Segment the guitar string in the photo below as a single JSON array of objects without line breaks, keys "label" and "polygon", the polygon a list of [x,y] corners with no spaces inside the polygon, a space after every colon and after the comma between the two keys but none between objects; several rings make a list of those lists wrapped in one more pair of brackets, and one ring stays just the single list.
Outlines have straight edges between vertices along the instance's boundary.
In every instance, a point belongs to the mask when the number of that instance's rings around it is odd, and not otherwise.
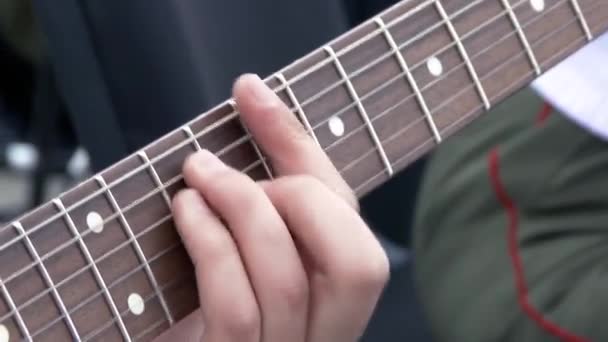
[{"label": "guitar string", "polygon": [[[569,26],[572,22],[575,22],[573,21],[571,22],[570,22],[563,26],[565,27]],[[475,111],[480,108],[478,106],[478,108],[473,111]],[[518,54],[521,55],[522,53],[526,53],[524,52]],[[520,81],[518,80],[516,83],[517,83]],[[509,63],[505,63],[503,64],[507,64]],[[526,76],[527,77],[530,75]],[[554,34],[553,32],[552,34]]]},{"label": "guitar string", "polygon": [[[98,328],[90,332],[84,337],[82,342],[85,342],[92,339],[105,332],[108,328],[116,323],[115,319],[114,321],[108,321]],[[165,292],[175,286],[177,287],[185,282],[190,280],[195,281],[195,276],[192,274],[187,274],[186,276],[176,279],[172,280],[162,287],[161,291]],[[143,298],[144,308],[146,303],[148,303],[153,300],[157,298],[156,294],[152,293]],[[142,337],[151,331],[150,326],[143,331],[138,333],[132,341]],[[155,322],[151,322],[152,326],[156,327],[160,325],[165,322],[168,322],[166,318],[164,320],[160,320]],[[130,314],[130,309],[126,309],[121,312],[121,316]]]},{"label": "guitar string", "polygon": [[[115,251],[121,247],[129,243],[131,241],[128,241],[124,243],[120,246],[114,249],[114,251]],[[176,182],[171,182],[167,184],[166,183],[165,187],[169,186],[174,183]],[[163,219],[166,219],[170,217],[170,215],[168,215]],[[104,259],[103,257],[101,258],[99,258],[99,260]],[[141,236],[141,234],[137,234],[139,235],[137,237]]]},{"label": "guitar string", "polygon": [[[128,211],[158,192],[164,191],[170,186],[182,179],[174,179],[163,187],[159,187],[130,204],[120,209],[123,214],[128,212]],[[218,153],[219,156],[226,154],[243,143],[248,142],[251,137],[247,134],[231,144]],[[74,237],[41,257],[41,262],[47,259],[71,244],[78,241],[78,237]],[[398,76],[388,80],[371,91],[361,97],[361,101],[376,93],[404,75],[403,71]],[[325,148],[327,152],[357,132],[367,127],[363,125],[351,131],[345,136],[341,137]],[[517,33],[512,31],[511,32],[473,56],[471,60],[493,48],[505,39]],[[14,273],[4,280],[9,282],[38,264],[37,261],[29,264],[19,271]],[[466,61],[455,66],[443,75],[444,78],[448,76],[454,71],[459,70],[466,65]],[[399,101],[398,103],[389,109],[393,109],[406,102],[414,98],[416,94],[412,94]],[[419,90],[424,91],[443,79],[437,77]],[[120,212],[108,216],[102,222],[103,225],[120,216]],[[372,122],[381,118],[390,112],[390,110],[386,110],[373,118]],[[345,110],[353,106],[353,102],[346,106],[331,116],[337,116]],[[249,170],[258,166],[261,161],[257,161],[253,164],[248,166]],[[89,229],[82,233],[82,237],[86,237],[92,231]],[[424,117],[423,117],[410,124],[408,127],[424,120]],[[313,131],[322,126],[322,122],[313,127]],[[415,71],[419,65],[425,63],[423,62],[411,69]],[[532,24],[536,19],[526,24]],[[467,35],[471,34],[470,31]]]},{"label": "guitar string", "polygon": [[154,323],[138,334],[132,338],[133,342],[137,341],[139,340],[153,331],[165,323],[165,321],[161,320],[160,320],[155,323]]},{"label": "guitar string", "polygon": [[[68,209],[68,214],[70,210],[74,209],[84,202],[102,192],[103,192],[101,188],[100,190],[91,194],[86,198],[85,198],[78,203],[76,203]],[[108,190],[122,181],[129,178],[132,174],[128,174],[112,183],[108,188]],[[174,149],[169,150],[171,151],[167,151],[153,160],[152,163],[158,159],[159,161],[163,158],[168,154],[174,150]],[[44,226],[47,222],[47,221],[51,221],[55,219],[61,215],[58,214],[50,218],[46,221],[38,225],[39,226]],[[4,249],[7,245],[15,242],[23,237],[20,236],[15,238],[11,241],[3,246]],[[174,148],[178,148],[190,142],[189,140],[183,142]],[[133,173],[137,172],[147,165],[143,165],[135,169]],[[32,233],[38,229],[29,229],[27,235]],[[207,132],[200,132],[197,136],[203,134]],[[399,19],[395,19],[396,22]],[[221,122],[224,123],[226,122]]]},{"label": "guitar string", "polygon": [[[454,122],[450,123],[443,131],[447,131],[459,124],[484,107],[485,106],[481,105],[472,110]],[[400,157],[393,164],[397,165],[404,160],[408,158],[429,143],[434,141],[434,139],[428,139],[415,149],[408,152],[407,154]],[[357,192],[363,189],[377,178],[386,172],[383,171],[376,174],[355,188],[353,191]],[[574,45],[586,40],[586,37],[579,37],[567,47],[563,49],[551,58],[555,58],[572,48]],[[527,78],[534,75],[534,73],[528,73],[513,83],[509,88]],[[394,134],[394,136],[388,138],[387,140],[394,139],[398,135],[405,133],[406,132],[400,130],[400,131]],[[492,100],[499,98],[506,92],[504,89],[496,95]],[[541,67],[551,61],[550,59],[541,64]],[[575,23],[578,21],[576,20],[569,23]]]},{"label": "guitar string", "polygon": [[[586,40],[586,37],[579,37],[579,38],[569,45],[569,47],[559,52],[559,54],[563,53],[563,52],[568,50],[572,45],[581,41],[582,40]],[[155,322],[151,323],[154,328],[158,327],[166,321],[167,320],[163,318]],[[533,69],[532,71],[528,73],[524,79],[528,77],[533,76],[535,75],[535,71]],[[144,330],[144,333],[141,333],[137,336],[142,336],[149,332],[150,331],[154,329],[152,328],[153,329],[148,329]],[[521,79],[518,79],[518,80],[512,83],[508,88],[510,88],[518,84]],[[474,112],[480,109],[484,108],[484,105],[480,105],[472,112]],[[115,323],[113,322],[109,323],[106,323],[106,325]],[[431,138],[429,141],[433,141]]]},{"label": "guitar string", "polygon": [[[206,134],[227,123],[238,116],[238,112],[234,111],[225,117],[215,122],[190,138],[172,147],[150,160],[150,165],[163,159],[180,148],[192,143],[192,138],[197,139],[206,135]],[[110,183],[105,188],[97,190],[75,203],[66,208],[66,212],[68,213],[97,196],[102,195],[116,186],[148,167],[147,163],[135,168],[129,172]],[[375,33],[380,32],[381,35],[383,30],[376,29],[371,33],[336,52],[336,56],[341,56],[356,47],[377,36]],[[302,73],[295,76],[284,85],[274,88],[273,91],[278,92],[283,90],[290,86],[294,85],[296,81],[303,78],[299,75],[304,75],[315,68],[319,68],[326,64],[323,60]],[[57,213],[42,222],[27,230],[27,236],[56,220],[62,217],[64,213]],[[206,113],[211,113],[215,109],[230,103],[233,100],[228,100],[209,111],[201,115],[182,125],[182,127],[188,126],[196,121],[204,118]],[[412,13],[408,12],[396,18],[392,21],[386,24],[387,29],[405,18],[409,17]],[[22,240],[25,236],[18,236],[3,244],[0,248],[2,250],[11,245]],[[463,13],[459,11],[444,19],[439,23],[433,26],[439,27],[454,19],[456,14],[460,15]],[[407,46],[413,41],[418,40],[426,35],[419,34],[405,43],[400,48]],[[168,133],[156,141],[159,141],[172,134],[176,134],[180,129]],[[0,232],[10,229],[11,225],[8,225],[0,229]],[[432,3],[439,0],[428,0],[425,4]],[[485,0],[476,0],[476,4]],[[339,80],[341,85],[346,80]],[[297,108],[293,107],[289,109],[293,111]],[[126,158],[127,159],[136,155],[134,154]],[[522,3],[528,0],[521,0]],[[429,33],[425,31],[421,33]],[[146,150],[145,146],[142,150]]]},{"label": "guitar string", "polygon": [[[172,214],[167,214],[141,231],[106,252],[92,261],[96,264],[101,262],[123,248],[127,247],[137,239],[138,239],[172,218]],[[148,198],[155,194],[179,182],[182,178],[181,176],[176,176],[164,183],[162,188],[157,188],[156,191],[149,193],[134,205],[140,204]],[[54,285],[58,288],[66,284],[70,281],[91,268],[93,264],[88,264],[84,267],[79,269]],[[42,292],[32,297],[27,301],[21,304],[17,309],[18,311],[26,308],[45,295],[52,289],[47,289]],[[29,268],[15,273],[5,281],[5,285],[19,276],[35,267],[38,263],[31,263]],[[240,172],[246,172],[260,165],[259,161],[250,165]],[[142,263],[135,269],[126,274],[126,278],[133,272],[145,267],[146,263]],[[0,322],[13,314],[11,311],[0,318]],[[172,248],[181,246],[177,244],[159,253],[169,252]],[[150,265],[156,256],[147,263]],[[51,251],[44,256],[48,258]],[[95,294],[103,294],[103,290]],[[64,245],[71,243],[68,240]],[[110,288],[114,285],[114,283],[107,287]],[[80,234],[83,238],[86,235]]]},{"label": "guitar string", "polygon": [[[425,37],[437,29],[442,27],[448,23],[442,20],[426,29],[421,31],[411,38],[398,45],[397,48],[399,51]],[[349,74],[349,79],[352,79],[387,59],[394,57],[394,51],[390,50],[382,54],[375,59]],[[302,108],[324,96],[337,87],[344,85],[348,81],[345,79],[341,79],[309,97],[300,103]],[[472,8],[482,3],[487,0],[474,0],[465,6],[452,14],[450,20],[457,19],[460,15],[464,14]],[[483,22],[478,26],[467,34],[472,34],[478,31],[483,27],[494,22],[502,16],[506,15],[508,12],[504,10],[495,16]],[[458,42],[451,42],[437,50],[432,54],[427,57],[439,55],[448,49],[456,46]],[[423,59],[411,68],[412,72],[418,66],[427,62]],[[520,1],[512,6],[516,7],[530,0],[518,0]],[[379,38],[383,38],[382,34],[373,37],[370,39]],[[286,89],[280,89],[275,92],[279,92]],[[379,31],[384,34],[384,29]],[[386,26],[388,31],[390,26]],[[466,39],[463,35],[462,39]],[[404,75],[403,72],[399,74]]]},{"label": "guitar string", "polygon": [[[110,327],[116,323],[116,321],[106,321],[103,325],[92,331],[82,338],[82,342],[88,341],[96,337],[100,334],[102,334]],[[174,287],[177,287],[185,282],[190,280],[194,280],[194,276],[191,274],[189,274],[183,277],[169,281],[167,284],[164,285],[159,289],[163,292],[170,290]],[[157,298],[157,294],[152,293],[141,299],[142,300],[145,308],[147,303],[148,304]],[[143,337],[147,333],[151,331],[147,327],[145,330],[138,334],[139,338]],[[120,313],[121,317],[129,314],[130,309],[125,309]],[[152,322],[152,325],[157,326],[163,323],[161,320],[161,323],[156,322]],[[34,333],[37,335],[44,331]],[[163,321],[168,322],[166,318]]]},{"label": "guitar string", "polygon": [[[402,127],[396,132],[381,142],[386,143],[400,136],[407,131],[418,124],[425,121],[426,117],[421,117],[409,122],[407,126]],[[492,70],[481,78],[480,81],[490,77],[498,71],[501,71],[505,65],[512,63],[515,59],[519,58],[528,53],[524,50],[517,54],[510,57],[498,65]],[[475,84],[470,84],[460,90],[438,106],[432,110],[436,113],[456,99],[465,92],[469,91],[475,88]],[[344,172],[355,166],[367,157],[377,151],[377,148],[372,148],[364,153],[354,160],[345,166],[341,168],[341,172]],[[546,39],[568,28],[570,24],[578,22],[578,18],[574,18],[558,29],[550,35],[542,38],[534,43],[537,45],[544,43]],[[474,56],[476,57],[484,53],[497,45],[502,41],[510,36],[517,34],[517,32],[513,32],[504,36]],[[396,103],[378,115],[380,117],[386,115],[407,101],[401,100]],[[351,135],[366,128],[365,124],[360,126],[350,132]],[[422,147],[435,139],[429,139],[417,148],[422,148]],[[455,124],[453,123],[443,130],[448,130]],[[477,111],[481,107],[476,107],[473,112]],[[333,145],[325,149],[328,152]],[[499,97],[504,91],[498,94],[495,98]],[[365,182],[358,187],[366,186]],[[392,164],[396,165],[400,161],[396,161]],[[529,24],[533,23],[537,20],[532,20]],[[457,120],[455,123],[461,122],[462,120]],[[375,175],[376,178],[383,173]],[[557,5],[550,9],[558,8]],[[412,153],[418,152],[415,149]],[[367,182],[374,180],[368,179]],[[522,28],[526,28],[525,24]],[[526,78],[530,75],[525,75]],[[403,156],[408,157],[409,155]]]},{"label": "guitar string", "polygon": [[[38,229],[33,228],[28,231],[28,235],[36,231]],[[120,213],[117,213],[113,215],[108,219],[113,219],[115,215],[116,216],[120,215]],[[78,205],[78,203],[77,203],[72,206],[71,206],[70,210],[75,208],[72,207],[77,207]],[[20,238],[22,237],[17,237],[10,242],[14,242]],[[419,63],[421,64],[416,65],[416,68],[411,69],[414,70],[423,63]],[[184,143],[188,143],[190,142],[189,140],[184,142],[180,145],[180,146],[184,144]],[[86,198],[81,201],[81,202],[85,201],[89,198]],[[249,137],[245,137],[248,139],[245,141],[249,141]],[[39,225],[42,226],[44,225],[44,221],[43,223]],[[93,193],[92,196],[94,196],[97,194]],[[142,165],[142,167],[145,167],[147,165]],[[205,133],[206,132],[201,132],[201,134]],[[504,10],[503,12],[500,14],[504,14]],[[490,21],[489,21],[485,23],[487,24],[488,22],[492,22]],[[470,34],[469,32],[468,34],[464,36],[466,36]],[[432,84],[435,84],[435,82],[432,82]],[[429,86],[429,88],[431,84],[430,84],[426,86]],[[119,180],[115,181],[117,182],[121,181]],[[316,126],[319,126],[323,123],[320,124]],[[495,18],[500,16],[501,15],[495,17]],[[72,240],[75,241],[76,241],[76,239]],[[436,80],[434,81],[438,81],[440,80]],[[117,184],[113,184],[111,185],[115,185]],[[104,189],[100,189],[100,191],[102,190]],[[68,209],[68,213],[69,215],[69,211]],[[425,87],[426,88],[422,90],[424,90],[427,88]],[[404,101],[407,100],[406,98]],[[352,106],[352,105],[353,104],[349,105]],[[112,186],[108,187],[111,188],[111,187]],[[461,13],[463,12],[458,12]],[[477,30],[472,30],[475,31]],[[161,157],[160,155],[159,158]],[[136,171],[138,170],[133,170]]]},{"label": "guitar string", "polygon": [[[154,189],[123,208],[121,208],[121,212],[125,214],[147,200],[176,184],[183,179],[183,175],[177,175],[165,182],[163,186],[158,186]],[[86,230],[80,233],[80,237],[76,236],[66,241],[39,258],[43,262],[60,252],[72,244],[89,235],[94,233],[92,229],[87,228]],[[8,283],[36,266],[40,263],[35,261],[21,268],[20,270],[13,273],[4,280],[5,283]],[[218,153],[219,157],[230,152],[235,145],[244,138],[241,138]],[[240,171],[246,173],[261,165],[261,161],[258,160]],[[118,218],[121,213],[118,213],[107,216],[103,222],[103,226]],[[127,245],[134,241],[130,238],[118,246],[121,247]]]},{"label": "guitar string", "polygon": [[[442,74],[443,78],[437,77],[424,86],[419,89],[421,93],[444,80],[453,73],[460,70],[466,66],[466,61],[456,65],[446,72]],[[377,87],[359,98],[361,102],[382,90],[394,82],[403,79],[407,72],[402,72],[397,75],[385,81]],[[502,43],[506,40],[518,34],[516,30],[510,32],[471,56],[470,60],[473,61],[478,57],[491,50]],[[398,107],[410,100],[416,100],[416,94],[412,94],[405,97],[372,118],[371,119],[372,122],[383,117]],[[328,152],[344,140],[366,128],[366,125],[362,125],[350,131],[345,135],[336,140],[324,148],[325,152]],[[525,24],[521,25],[521,28],[524,29],[540,20],[540,17],[536,17]],[[412,122],[407,127],[412,126],[428,119],[424,115]],[[331,116],[338,116],[340,112],[343,112],[353,107],[357,103],[355,102],[340,110]],[[564,0],[547,9],[547,13],[557,8],[569,0]],[[477,32],[477,29],[463,35],[462,40],[466,39],[471,35]],[[476,84],[472,84],[459,91],[459,94],[465,90],[469,90],[474,88]],[[325,124],[330,119],[326,119],[319,124],[313,127],[314,130]],[[416,65],[409,71],[415,71],[418,66],[425,64],[425,62],[421,62],[420,64]],[[493,18],[504,15],[504,12]],[[519,53],[516,57],[522,57]],[[442,105],[447,104],[446,100]],[[434,110],[441,109],[439,107]]]},{"label": "guitar string", "polygon": [[[108,291],[124,281],[136,273],[143,270],[145,266],[144,264],[140,264],[119,277],[107,286]],[[85,299],[77,305],[68,309],[68,314],[71,315],[75,313],[97,298],[101,297],[104,291],[97,291]],[[54,326],[56,324],[60,322],[66,317],[63,313],[62,315],[56,317],[34,332],[31,336],[32,338]],[[149,260],[148,263],[151,264],[162,257],[170,253],[181,245],[179,241],[159,253]],[[159,292],[163,292],[163,286],[166,286],[166,284],[158,287]],[[117,322],[119,318],[115,318],[113,322]]]}]

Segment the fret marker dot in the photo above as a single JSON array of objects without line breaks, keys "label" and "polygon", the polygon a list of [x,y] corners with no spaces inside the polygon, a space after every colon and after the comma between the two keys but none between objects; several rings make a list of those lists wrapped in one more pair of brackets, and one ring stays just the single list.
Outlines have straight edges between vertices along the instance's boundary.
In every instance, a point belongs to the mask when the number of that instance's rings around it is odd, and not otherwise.
[{"label": "fret marker dot", "polygon": [[9,332],[5,325],[1,324],[0,325],[0,342],[8,342],[10,337],[10,333]]},{"label": "fret marker dot", "polygon": [[342,136],[344,133],[345,129],[344,122],[339,117],[335,116],[331,118],[330,118],[328,123],[331,133],[338,137]]},{"label": "fret marker dot", "polygon": [[88,213],[86,218],[86,222],[89,229],[96,233],[101,233],[103,230],[103,218],[98,213],[93,211]]},{"label": "fret marker dot", "polygon": [[129,295],[128,300],[128,305],[131,312],[135,315],[141,315],[144,311],[145,307],[145,303],[140,295],[136,293],[133,293]]},{"label": "fret marker dot", "polygon": [[532,7],[536,12],[540,12],[544,10],[545,6],[545,4],[544,0],[530,0],[530,3]]},{"label": "fret marker dot", "polygon": [[433,56],[427,60],[427,67],[432,76],[436,76],[436,77],[441,75],[443,71],[443,67],[441,62],[437,57]]}]

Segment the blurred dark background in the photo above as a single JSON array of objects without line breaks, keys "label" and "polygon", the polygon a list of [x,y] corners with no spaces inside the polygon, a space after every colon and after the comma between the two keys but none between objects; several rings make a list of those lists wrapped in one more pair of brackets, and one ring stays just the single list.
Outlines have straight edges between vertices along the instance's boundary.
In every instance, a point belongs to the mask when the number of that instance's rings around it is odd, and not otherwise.
[{"label": "blurred dark background", "polygon": [[[233,80],[241,73],[253,72],[263,75],[269,74],[396,2],[392,0],[226,0],[222,1],[180,0],[153,1],[49,0],[0,0],[0,192],[0,222],[7,221],[42,202],[90,174],[102,169],[228,97]],[[409,229],[419,181],[424,165],[421,160],[363,199],[361,212],[385,245],[392,262],[392,277],[363,341],[431,341],[413,288]]]}]

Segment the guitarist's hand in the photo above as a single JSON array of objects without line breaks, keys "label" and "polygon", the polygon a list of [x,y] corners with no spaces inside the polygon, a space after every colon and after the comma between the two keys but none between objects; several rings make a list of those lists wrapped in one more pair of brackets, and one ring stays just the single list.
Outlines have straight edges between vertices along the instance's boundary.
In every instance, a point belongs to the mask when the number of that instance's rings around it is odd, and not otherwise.
[{"label": "guitarist's hand", "polygon": [[176,341],[201,339],[206,342],[352,342],[359,337],[367,324],[388,276],[388,262],[382,248],[358,214],[355,197],[322,150],[308,137],[295,117],[274,94],[256,76],[244,76],[235,84],[234,95],[245,124],[270,159],[277,177],[272,181],[258,183],[223,164],[209,152],[198,152],[188,159],[184,166],[184,173],[189,189],[181,192],[174,199],[175,220],[185,245],[195,265],[201,308],[163,336]]}]

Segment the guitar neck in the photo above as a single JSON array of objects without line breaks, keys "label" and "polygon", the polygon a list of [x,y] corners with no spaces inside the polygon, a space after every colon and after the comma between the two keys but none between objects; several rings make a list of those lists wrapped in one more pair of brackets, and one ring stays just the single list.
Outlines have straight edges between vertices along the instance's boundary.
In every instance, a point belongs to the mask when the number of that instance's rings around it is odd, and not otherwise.
[{"label": "guitar neck", "polygon": [[[399,3],[347,33],[295,62],[265,80],[295,113],[309,133],[326,152],[349,185],[361,196],[374,189],[470,122],[608,29],[608,4],[603,0],[552,0],[533,2],[526,0],[412,0]],[[272,167],[239,120],[232,101],[226,101],[44,205],[30,212],[0,231],[0,342],[5,334],[11,340],[151,340],[197,307],[197,295],[192,266],[176,232],[169,207],[172,196],[185,186],[180,172],[182,163],[188,155],[201,148],[209,149],[227,163],[256,179],[272,178]]]}]

